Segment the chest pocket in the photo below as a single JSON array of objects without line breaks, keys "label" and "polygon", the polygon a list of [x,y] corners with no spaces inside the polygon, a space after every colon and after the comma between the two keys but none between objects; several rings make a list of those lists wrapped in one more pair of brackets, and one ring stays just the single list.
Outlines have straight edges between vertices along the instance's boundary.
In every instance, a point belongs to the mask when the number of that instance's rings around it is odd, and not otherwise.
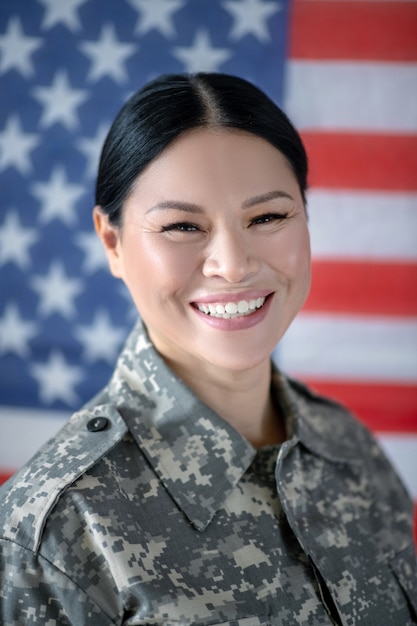
[{"label": "chest pocket", "polygon": [[390,566],[408,602],[411,614],[413,618],[413,624],[417,624],[417,560],[414,545],[409,545],[402,551],[390,562]]}]

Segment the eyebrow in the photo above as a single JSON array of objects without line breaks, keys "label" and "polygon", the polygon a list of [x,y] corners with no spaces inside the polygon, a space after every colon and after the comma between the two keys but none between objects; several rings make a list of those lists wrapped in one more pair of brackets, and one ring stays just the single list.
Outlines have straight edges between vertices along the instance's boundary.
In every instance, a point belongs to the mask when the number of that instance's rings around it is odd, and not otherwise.
[{"label": "eyebrow", "polygon": [[[158,210],[170,209],[179,210],[195,214],[204,212],[202,207],[193,203],[183,201],[171,200],[164,200],[154,205],[145,212],[148,213]],[[244,201],[242,204],[242,209],[250,208],[259,204],[261,204],[277,198],[283,198],[293,200],[293,197],[289,194],[280,190],[275,190],[255,196]]]},{"label": "eyebrow", "polygon": [[281,190],[275,190],[268,192],[255,196],[243,202],[242,208],[250,208],[256,205],[267,202],[271,200],[279,198],[283,198],[293,200],[294,198],[288,193]]},{"label": "eyebrow", "polygon": [[199,206],[195,204],[183,201],[170,200],[166,200],[158,203],[149,208],[145,213],[149,213],[155,210],[168,209],[173,209],[180,210],[192,213],[202,213],[203,209]]}]

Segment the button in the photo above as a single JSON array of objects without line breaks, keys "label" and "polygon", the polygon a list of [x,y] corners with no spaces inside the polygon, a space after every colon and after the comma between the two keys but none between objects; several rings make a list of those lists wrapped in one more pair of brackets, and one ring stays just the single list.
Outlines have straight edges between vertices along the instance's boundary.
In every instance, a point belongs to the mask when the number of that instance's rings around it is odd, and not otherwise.
[{"label": "button", "polygon": [[88,431],[92,432],[96,432],[101,431],[106,429],[109,423],[109,422],[108,418],[104,417],[98,417],[88,421],[87,426]]}]

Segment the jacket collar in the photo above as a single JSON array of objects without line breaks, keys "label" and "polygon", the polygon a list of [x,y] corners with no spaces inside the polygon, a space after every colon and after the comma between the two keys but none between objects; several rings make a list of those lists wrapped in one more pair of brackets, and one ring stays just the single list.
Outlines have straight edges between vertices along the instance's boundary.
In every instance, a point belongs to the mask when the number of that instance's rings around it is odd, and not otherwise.
[{"label": "jacket collar", "polygon": [[110,399],[117,401],[117,408],[126,422],[132,435],[168,492],[195,527],[203,531],[248,468],[257,451],[232,427],[198,399],[188,387],[173,373],[154,348],[140,322],[132,332],[120,357],[114,374],[109,384]]},{"label": "jacket collar", "polygon": [[[232,427],[196,397],[193,393],[171,370],[153,347],[142,324],[138,322],[131,334],[119,358],[116,369],[108,387],[111,402],[115,404],[140,448],[174,501],[198,530],[204,530],[251,464],[256,454],[256,449]],[[332,462],[349,462],[357,460],[353,443],[343,437],[342,426],[346,419],[346,412],[338,406],[314,395],[299,383],[286,379],[274,366],[272,384],[284,416],[289,437],[299,441],[314,453]],[[339,421],[337,413],[343,413],[345,419]]]},{"label": "jacket collar", "polygon": [[273,375],[273,386],[276,391],[280,405],[285,416],[288,436],[294,436],[308,449],[316,455],[335,463],[357,463],[363,461],[363,456],[358,448],[357,439],[347,434],[357,431],[358,421],[341,405],[314,392],[309,388],[298,381],[286,377],[274,368]]}]

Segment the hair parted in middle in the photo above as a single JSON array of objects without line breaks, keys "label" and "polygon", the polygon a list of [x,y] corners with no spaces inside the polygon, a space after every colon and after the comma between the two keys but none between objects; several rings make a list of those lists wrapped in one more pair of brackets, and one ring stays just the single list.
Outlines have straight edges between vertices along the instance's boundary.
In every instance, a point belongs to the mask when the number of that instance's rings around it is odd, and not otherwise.
[{"label": "hair parted in middle", "polygon": [[177,138],[186,132],[199,128],[220,128],[239,130],[265,139],[284,155],[296,178],[305,204],[308,168],[306,151],[299,135],[287,116],[263,91],[243,78],[219,73],[200,73],[194,74],[167,74],[149,82],[128,100],[117,115],[109,131],[102,150],[96,187],[96,203],[116,227],[122,224],[122,206],[136,179],[147,165]]}]

